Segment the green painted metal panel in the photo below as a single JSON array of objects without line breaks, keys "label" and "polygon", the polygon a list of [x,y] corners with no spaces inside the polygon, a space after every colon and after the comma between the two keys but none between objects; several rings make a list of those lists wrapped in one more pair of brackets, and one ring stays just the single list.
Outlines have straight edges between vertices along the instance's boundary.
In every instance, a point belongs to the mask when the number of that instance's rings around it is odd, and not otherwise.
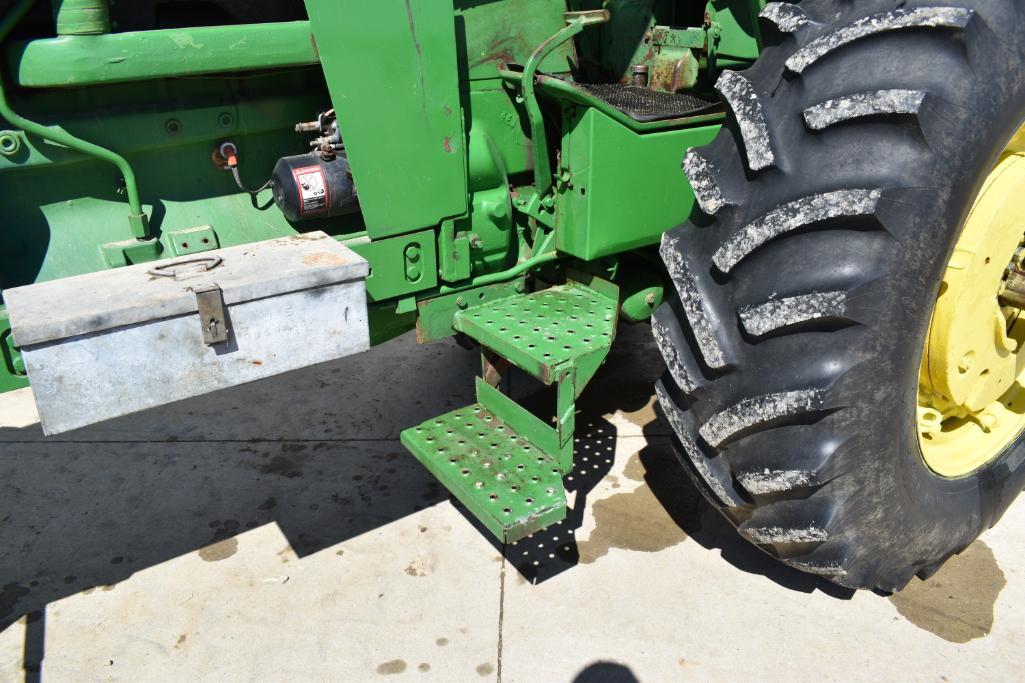
[{"label": "green painted metal panel", "polygon": [[316,45],[312,38],[309,22],[280,22],[274,23],[131,32],[84,36],[63,36],[13,45],[7,53],[11,71],[17,82],[24,87],[70,87],[220,72],[228,72],[315,64],[318,60]]},{"label": "green painted metal panel", "polygon": [[717,48],[718,55],[722,58],[728,60],[754,61],[758,57],[760,36],[758,28],[757,16],[765,4],[764,0],[711,0],[707,6],[707,10],[712,19],[719,27],[720,31]]},{"label": "green painted metal panel", "polygon": [[561,175],[568,180],[560,184],[558,199],[557,246],[559,250],[587,260],[657,243],[664,232],[686,220],[695,209],[696,203],[693,192],[681,170],[681,164],[688,148],[709,143],[720,129],[718,125],[642,134],[635,132],[593,109],[586,109],[571,117],[564,137]]},{"label": "green painted metal panel", "polygon": [[[525,64],[533,51],[543,42],[564,27],[565,0],[505,0],[501,2],[481,2],[477,0],[455,0],[457,36],[459,43],[460,79],[474,81],[498,78],[498,68],[508,64]],[[576,56],[572,44],[567,43],[559,47],[542,62],[541,71],[548,73],[567,73],[576,62]]]},{"label": "green painted metal panel", "polygon": [[25,387],[29,384],[26,375],[24,362],[19,352],[13,344],[9,320],[4,307],[0,305],[0,393]]},{"label": "green painted metal panel", "polygon": [[457,63],[454,10],[451,0],[306,0],[333,106],[338,116],[368,232],[374,238],[396,235],[439,224],[445,218],[461,215],[467,211],[467,171]]},{"label": "green painted metal panel", "polygon": [[[223,247],[292,234],[297,231],[270,202],[270,192],[262,193],[257,204],[235,186],[230,174],[214,166],[210,155],[221,139],[230,138],[240,145],[242,178],[252,186],[260,186],[279,157],[299,152],[303,141],[288,130],[315,106],[313,99],[306,96],[254,98],[245,103],[177,110],[145,110],[99,117],[66,117],[61,126],[75,135],[118,149],[131,161],[139,180],[144,204],[167,255],[173,255],[172,233],[209,224]],[[107,267],[100,245],[131,239],[115,167],[31,137],[17,157],[0,157],[0,199],[4,204],[3,228],[0,232],[0,272],[4,288],[100,270]],[[334,235],[361,228],[344,220],[303,222],[302,230],[322,229]],[[177,133],[168,132],[168,121],[178,122]]]},{"label": "green painted metal panel", "polygon": [[455,333],[454,324],[455,316],[462,311],[489,304],[498,300],[523,293],[526,288],[523,277],[515,280],[467,290],[420,301],[417,305],[417,342],[426,343],[450,337]]},{"label": "green painted metal panel", "polygon": [[435,231],[427,230],[399,237],[372,241],[367,240],[353,241],[347,245],[373,265],[366,282],[367,294],[369,302],[381,301],[433,288],[438,284],[437,244]]},{"label": "green painted metal panel", "polygon": [[495,387],[491,386],[480,377],[476,377],[475,383],[478,402],[511,428],[537,446],[542,452],[550,457],[552,462],[557,462],[556,457],[560,449],[559,435],[551,426]]}]

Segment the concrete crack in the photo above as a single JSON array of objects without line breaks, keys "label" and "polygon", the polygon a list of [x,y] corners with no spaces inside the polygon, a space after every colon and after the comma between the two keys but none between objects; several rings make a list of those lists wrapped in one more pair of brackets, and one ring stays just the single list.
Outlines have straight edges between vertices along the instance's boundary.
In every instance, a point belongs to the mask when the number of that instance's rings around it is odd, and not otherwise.
[{"label": "concrete crack", "polygon": [[504,616],[505,590],[506,564],[506,547],[503,542],[502,553],[502,559],[500,575],[500,598],[498,628],[496,677],[497,683],[501,683],[502,679],[503,636]]}]

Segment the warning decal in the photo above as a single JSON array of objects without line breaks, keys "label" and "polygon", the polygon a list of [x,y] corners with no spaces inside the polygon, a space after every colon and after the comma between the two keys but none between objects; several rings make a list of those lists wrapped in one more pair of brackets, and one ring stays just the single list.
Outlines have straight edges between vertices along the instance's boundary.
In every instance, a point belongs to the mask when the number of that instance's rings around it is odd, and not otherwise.
[{"label": "warning decal", "polygon": [[323,169],[319,166],[308,166],[294,169],[292,171],[299,193],[299,213],[302,214],[323,212],[327,207],[328,198],[326,181]]}]

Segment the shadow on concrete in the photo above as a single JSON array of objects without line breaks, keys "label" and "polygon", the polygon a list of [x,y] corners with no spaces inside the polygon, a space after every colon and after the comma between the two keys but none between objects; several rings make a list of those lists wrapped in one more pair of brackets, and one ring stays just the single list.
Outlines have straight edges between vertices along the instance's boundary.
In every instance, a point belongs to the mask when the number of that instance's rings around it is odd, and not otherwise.
[{"label": "shadow on concrete", "polygon": [[[447,491],[399,445],[396,424],[412,425],[443,411],[449,403],[470,401],[478,356],[451,345],[414,350],[423,354],[416,360],[409,340],[397,340],[398,347],[376,349],[370,353],[113,421],[57,439],[44,439],[37,424],[21,429],[0,429],[0,519],[5,549],[0,556],[0,631],[27,614],[30,634],[38,630],[47,604],[82,591],[112,589],[138,571],[197,550],[202,560],[218,561],[235,553],[240,532],[276,523],[298,557],[304,557],[447,499]],[[382,367],[367,370],[377,360],[402,373],[405,362],[428,364],[407,381],[367,381],[366,376],[382,376]],[[447,377],[433,384],[438,393],[429,393],[423,378],[441,372]],[[29,664],[43,656],[34,638],[26,657]],[[264,438],[239,439],[245,433]]]},{"label": "shadow on concrete", "polygon": [[[0,559],[0,631],[28,613],[32,633],[39,632],[48,603],[85,590],[109,590],[138,571],[196,550],[205,561],[219,561],[235,553],[237,533],[266,524],[277,524],[298,556],[306,556],[447,499],[447,492],[398,444],[398,430],[473,401],[472,379],[478,367],[478,355],[447,344],[418,348],[407,337],[365,354],[119,420],[58,439],[43,439],[37,425],[22,429],[0,429],[0,514],[5,550]],[[643,416],[648,445],[640,454],[649,488],[689,537],[746,572],[762,575],[791,590],[851,596],[824,580],[786,568],[744,541],[701,497],[674,459],[664,423],[646,411],[661,364],[645,326],[625,328],[607,363],[580,404],[576,467],[565,483],[576,501],[567,520],[519,544],[499,549],[528,582],[543,582],[580,562],[574,534],[581,525],[589,494],[613,467],[617,429],[602,416],[618,410]],[[42,659],[41,639],[34,639],[28,661]]]},{"label": "shadow on concrete", "polygon": [[590,665],[583,670],[573,679],[573,683],[639,683],[639,679],[634,674],[630,668],[614,662],[597,662]]}]

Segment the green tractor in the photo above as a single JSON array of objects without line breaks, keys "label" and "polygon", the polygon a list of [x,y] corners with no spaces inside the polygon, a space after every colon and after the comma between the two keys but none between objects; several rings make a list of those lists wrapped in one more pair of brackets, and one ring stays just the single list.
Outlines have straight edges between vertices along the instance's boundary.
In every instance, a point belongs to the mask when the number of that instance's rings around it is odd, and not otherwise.
[{"label": "green tractor", "polygon": [[[604,0],[16,0],[0,3],[0,392],[32,386],[45,432],[52,434],[366,350],[412,330],[423,343],[455,337],[482,350],[475,403],[404,430],[401,441],[501,542],[512,543],[562,520],[568,511],[563,479],[573,468],[576,402],[605,359],[620,324],[649,324],[668,368],[655,389],[683,465],[705,497],[753,544],[791,566],[848,587],[893,591],[932,573],[996,522],[1025,484],[1025,7],[1019,0]],[[549,405],[528,410],[505,391],[513,367],[548,387]]]}]

